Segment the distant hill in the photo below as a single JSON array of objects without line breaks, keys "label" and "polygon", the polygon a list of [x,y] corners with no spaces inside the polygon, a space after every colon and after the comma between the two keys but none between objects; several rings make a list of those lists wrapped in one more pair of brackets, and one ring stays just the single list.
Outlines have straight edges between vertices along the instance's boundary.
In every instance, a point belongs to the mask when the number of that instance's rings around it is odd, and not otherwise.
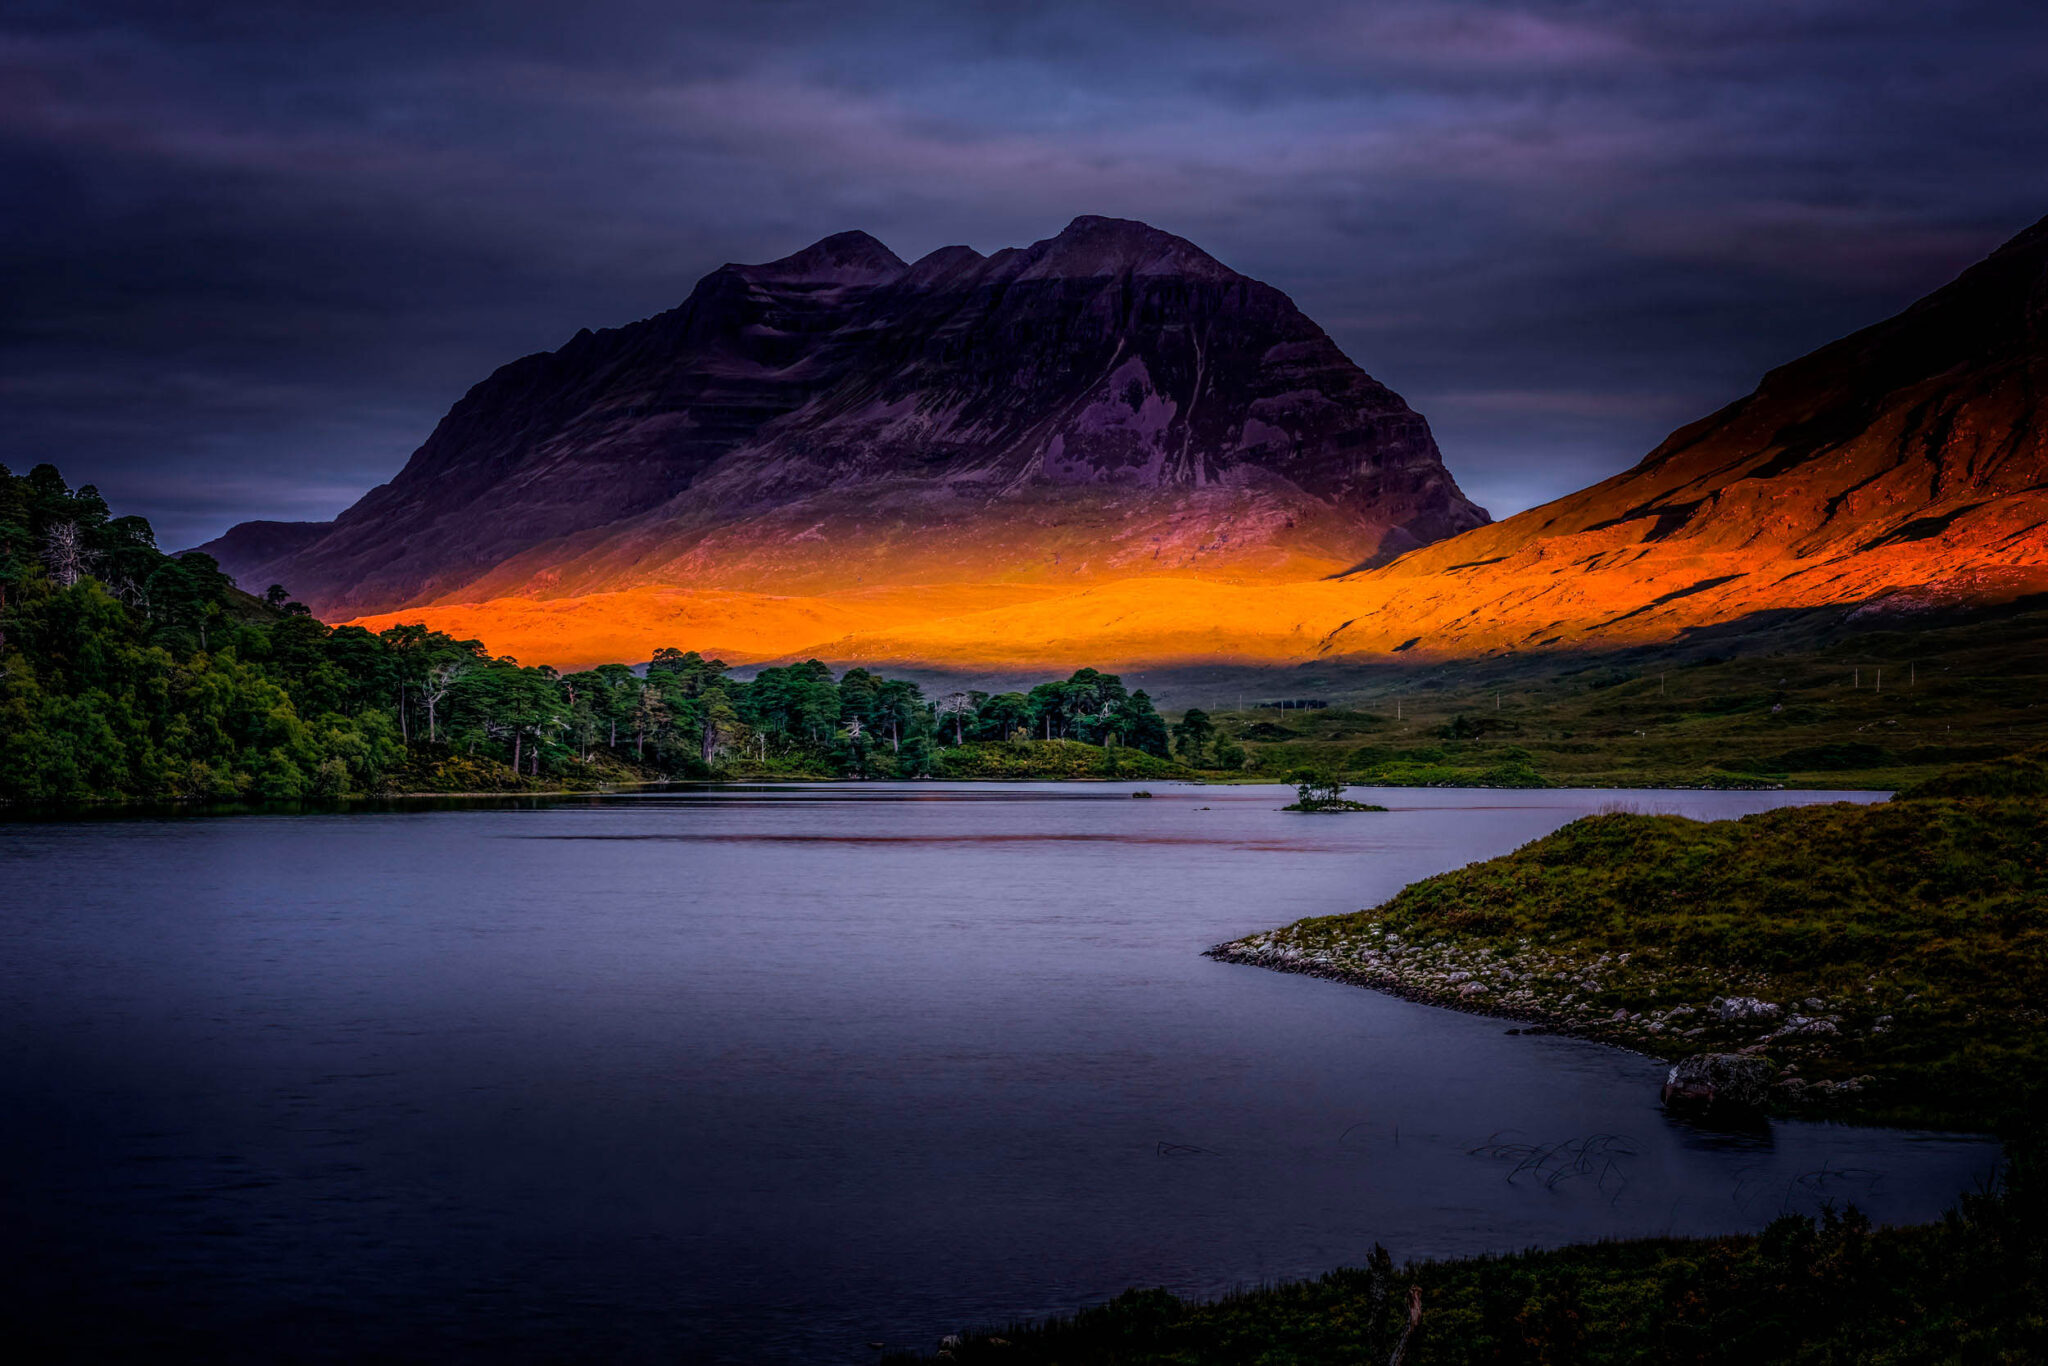
[{"label": "distant hill", "polygon": [[329,617],[498,599],[581,603],[576,612],[624,621],[672,591],[797,595],[949,584],[1010,584],[1004,602],[1133,574],[1309,579],[1387,558],[1485,522],[1445,470],[1425,420],[1357,367],[1280,292],[1232,271],[1189,242],[1137,222],[1083,216],[1053,238],[985,257],[966,247],[944,248],[908,265],[866,233],[844,232],[768,265],[728,265],[704,278],[681,307],[622,329],[580,333],[559,351],[514,361],[468,392],[396,477],[328,524],[247,523],[204,547],[243,583],[280,582]]}]

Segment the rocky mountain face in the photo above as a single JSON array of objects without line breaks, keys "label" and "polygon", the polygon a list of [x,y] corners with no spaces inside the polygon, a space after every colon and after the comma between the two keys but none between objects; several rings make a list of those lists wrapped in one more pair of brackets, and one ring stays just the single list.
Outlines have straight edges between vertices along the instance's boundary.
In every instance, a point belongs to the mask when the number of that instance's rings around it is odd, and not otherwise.
[{"label": "rocky mountain face", "polygon": [[725,267],[704,278],[681,308],[506,365],[460,400],[398,475],[330,523],[248,523],[205,547],[247,586],[281,582],[330,619],[424,605],[513,600],[581,601],[587,610],[676,593],[825,594],[947,584],[1007,584],[1024,596],[1139,574],[1246,580],[1315,578],[1378,562],[1486,522],[1444,469],[1425,420],[1354,364],[1280,292],[1228,269],[1189,242],[1132,221],[1083,217],[1049,240],[988,256],[951,246],[908,265],[866,233],[842,233],[768,265]]}]

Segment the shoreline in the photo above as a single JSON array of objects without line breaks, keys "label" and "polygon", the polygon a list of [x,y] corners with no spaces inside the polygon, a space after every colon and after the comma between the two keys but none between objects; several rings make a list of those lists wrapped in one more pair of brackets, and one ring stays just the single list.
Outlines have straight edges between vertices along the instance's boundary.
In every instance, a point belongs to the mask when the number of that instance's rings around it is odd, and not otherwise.
[{"label": "shoreline", "polygon": [[1574,1028],[1564,1018],[1543,1012],[1488,1009],[1423,986],[1390,972],[1361,969],[1268,950],[1255,950],[1242,947],[1257,935],[1203,949],[1201,956],[1215,961],[1337,982],[1418,1004],[1455,1010],[1466,1015],[1515,1022],[1531,1026],[1517,1031],[1526,1034],[1555,1033],[1621,1047],[1659,1061],[1672,1061],[1644,1050],[1617,1043],[1612,1039]]},{"label": "shoreline", "polygon": [[[1387,947],[1354,955],[1301,949],[1289,941],[1289,926],[1210,946],[1201,956],[1220,962],[1333,981],[1407,1001],[1516,1025],[1507,1033],[1568,1037],[1633,1053],[1659,1064],[1674,1064],[1690,1054],[1775,1052],[1783,1061],[1765,1114],[1769,1117],[1978,1135],[1993,1134],[1993,1126],[1924,1122],[1869,1102],[1868,1076],[1806,1081],[1797,1074],[1803,1061],[1825,1070],[1824,1041],[1839,1037],[1842,1015],[1792,1016],[1791,1032],[1747,1039],[1748,1031],[1713,1016],[1712,1008],[1681,1004],[1656,1013],[1618,1010],[1602,1018],[1597,1007],[1570,1008],[1578,993],[1611,965],[1604,961],[1535,967],[1485,947],[1459,952],[1442,946],[1404,945],[1391,932],[1370,928],[1365,934],[1385,933]],[[1563,992],[1553,1005],[1541,997]],[[1625,968],[1627,954],[1610,966]]]}]

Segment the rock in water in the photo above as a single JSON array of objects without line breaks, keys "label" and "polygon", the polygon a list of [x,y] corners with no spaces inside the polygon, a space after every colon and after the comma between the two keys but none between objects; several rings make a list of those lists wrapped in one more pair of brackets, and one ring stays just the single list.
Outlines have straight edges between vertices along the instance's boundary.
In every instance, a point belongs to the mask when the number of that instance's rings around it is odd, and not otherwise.
[{"label": "rock in water", "polygon": [[1738,1115],[1759,1113],[1765,1106],[1776,1068],[1764,1058],[1740,1054],[1712,1053],[1689,1056],[1671,1068],[1661,1092],[1662,1103],[1671,1110],[1694,1114]]}]

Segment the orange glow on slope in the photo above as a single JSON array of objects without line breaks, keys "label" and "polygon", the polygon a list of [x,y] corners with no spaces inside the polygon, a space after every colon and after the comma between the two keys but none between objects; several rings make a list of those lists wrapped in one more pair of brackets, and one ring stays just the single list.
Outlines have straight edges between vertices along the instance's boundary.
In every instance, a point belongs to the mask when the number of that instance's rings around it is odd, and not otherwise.
[{"label": "orange glow on slope", "polygon": [[[916,664],[967,669],[1155,666],[1199,662],[1285,664],[1366,653],[1409,659],[1544,647],[1612,647],[1668,640],[1684,630],[1762,611],[1856,604],[1887,597],[1904,606],[2005,600],[2048,587],[2048,505],[2031,508],[2032,529],[2011,527],[1991,509],[1959,520],[1940,540],[1882,547],[1862,554],[1779,558],[1694,544],[1644,545],[1631,525],[1535,541],[1492,563],[1456,567],[1401,563],[1341,580],[1240,584],[1189,578],[1120,579],[1075,590],[1019,585],[924,586],[805,597],[704,590],[645,589],[561,599],[514,598],[412,609],[358,621],[371,629],[416,620],[529,662],[567,668],[646,659],[661,645],[700,650],[736,663],[815,655],[838,664]],[[1449,558],[1465,536],[1410,559]]]},{"label": "orange glow on slope", "polygon": [[789,596],[722,590],[635,589],[556,599],[513,597],[474,603],[437,604],[359,618],[350,623],[378,632],[394,624],[420,622],[457,638],[481,640],[494,653],[570,671],[603,663],[645,661],[660,646],[671,645],[740,664],[799,654],[821,642],[935,616],[964,615],[1033,602],[1059,590],[1023,585],[945,585],[876,589],[820,596]]}]

